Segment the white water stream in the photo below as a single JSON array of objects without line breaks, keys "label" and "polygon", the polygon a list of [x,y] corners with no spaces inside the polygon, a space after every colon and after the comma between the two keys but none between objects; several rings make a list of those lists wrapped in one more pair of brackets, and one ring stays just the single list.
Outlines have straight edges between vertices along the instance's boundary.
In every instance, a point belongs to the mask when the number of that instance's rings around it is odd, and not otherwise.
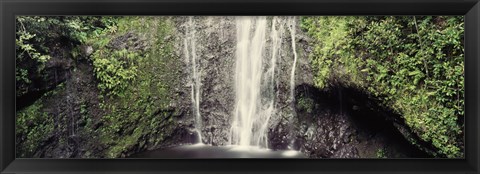
[{"label": "white water stream", "polygon": [[[294,91],[295,89],[295,72],[297,60],[296,46],[295,37],[295,32],[296,26],[295,17],[293,17],[289,20],[288,24],[291,36],[292,52],[293,50],[294,59],[291,72],[290,85],[290,93],[292,105],[292,111],[293,109],[293,104],[295,101]],[[293,115],[296,112],[292,112]]]},{"label": "white water stream", "polygon": [[[284,31],[285,23],[283,19],[278,17],[273,17],[270,28],[266,17],[237,17],[236,22],[237,41],[236,54],[235,85],[236,94],[235,107],[229,139],[230,145],[253,146],[268,148],[268,141],[267,130],[270,118],[275,112],[275,67],[281,48]],[[267,33],[270,32],[270,42],[267,43]],[[267,55],[267,50],[271,51],[269,58]]]},{"label": "white water stream", "polygon": [[195,125],[196,131],[198,135],[198,139],[199,143],[202,143],[202,136],[201,132],[202,126],[202,121],[200,111],[200,90],[201,86],[199,70],[200,65],[196,65],[198,61],[196,51],[195,25],[193,17],[189,17],[188,22],[186,29],[186,36],[184,40],[184,53],[191,68],[191,99],[193,107],[193,111],[195,116]]},{"label": "white water stream", "polygon": [[261,120],[266,121],[268,116],[264,115],[260,115],[261,102],[260,97],[260,89],[262,74],[262,68],[263,52],[265,49],[265,40],[267,21],[265,17],[238,17],[236,22],[237,42],[236,58],[235,83],[236,97],[233,121],[231,129],[230,144],[233,144],[243,146],[257,145],[253,137],[261,137],[259,130],[263,123]]}]

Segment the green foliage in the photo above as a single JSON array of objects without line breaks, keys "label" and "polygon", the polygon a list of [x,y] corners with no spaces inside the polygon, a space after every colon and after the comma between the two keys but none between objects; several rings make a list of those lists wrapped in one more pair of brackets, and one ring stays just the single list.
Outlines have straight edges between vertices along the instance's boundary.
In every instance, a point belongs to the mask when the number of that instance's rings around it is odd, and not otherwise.
[{"label": "green foliage", "polygon": [[310,17],[302,19],[302,27],[315,39],[315,48],[311,58],[313,66],[318,70],[315,80],[317,86],[322,88],[333,82],[339,82],[364,89],[383,101],[383,105],[393,109],[404,117],[408,125],[424,140],[430,142],[439,149],[439,153],[451,157],[462,157],[463,125],[458,121],[464,117],[464,54],[463,43],[464,25],[462,16],[434,16],[423,16],[419,17],[407,16],[400,17]]},{"label": "green foliage", "polygon": [[[81,47],[89,44],[105,46],[108,42],[104,40],[96,40],[94,43],[88,42],[94,39],[99,39],[102,32],[115,33],[117,17],[67,16],[18,16],[16,19],[16,75],[17,97],[22,96],[33,90],[41,90],[37,88],[43,84],[40,81],[48,79],[45,67],[46,64],[53,59],[62,61],[66,59],[77,58],[73,61],[79,61],[78,56],[86,57]],[[17,129],[16,133],[18,146],[17,151],[17,156],[29,157],[33,156],[37,148],[42,147],[47,136],[52,136],[53,122],[52,118],[44,110],[42,104],[43,98],[55,95],[57,91],[63,87],[63,84],[59,84],[55,90],[46,92],[43,97],[30,106],[18,111],[16,123]],[[133,74],[122,70],[130,70],[130,64],[123,64],[124,59],[133,60],[137,56],[136,53],[128,53],[124,50],[115,50],[113,51],[105,49],[97,53],[113,57],[110,60],[115,67],[101,65],[96,68],[100,69],[104,68],[106,73],[111,73],[114,80],[120,79],[124,81],[132,79]],[[92,131],[93,121],[85,103],[80,106],[80,113],[87,124],[84,130],[87,134]],[[121,90],[122,86],[116,84],[110,79],[108,87]],[[65,143],[67,139],[62,138],[55,140],[61,144]],[[59,115],[59,120],[66,119],[66,116]],[[57,131],[64,131],[61,125]],[[122,60],[114,62],[117,58]],[[71,51],[71,58],[68,51]],[[114,63],[120,63],[120,65]]]},{"label": "green foliage", "polygon": [[25,95],[32,87],[32,79],[42,79],[41,77],[45,75],[44,68],[46,63],[52,58],[54,51],[59,49],[62,47],[73,47],[84,42],[90,32],[103,27],[99,21],[100,17],[72,16],[16,16],[16,78],[17,96]]},{"label": "green foliage", "polygon": [[110,44],[116,36],[120,36],[120,34],[126,34],[123,32],[118,32],[118,26],[121,26],[120,22],[121,22],[125,19],[121,19],[109,17],[102,18],[102,20],[108,24],[103,30],[95,30],[93,35],[87,39],[87,43],[93,46],[96,51],[92,54],[91,59],[93,63],[95,76],[99,80],[98,87],[103,93],[109,96],[125,96],[124,92],[130,84],[134,81],[137,74],[137,69],[138,63],[142,57],[142,50],[137,50],[124,48],[120,49],[112,47]]},{"label": "green foliage", "polygon": [[[173,111],[170,105],[172,100],[177,98],[172,86],[178,86],[179,73],[175,70],[179,68],[178,59],[173,52],[173,40],[169,39],[173,33],[173,23],[168,17],[19,17],[17,25],[25,25],[27,30],[17,35],[17,53],[24,53],[17,57],[17,91],[23,91],[22,95],[27,93],[29,89],[27,83],[33,83],[33,76],[44,77],[44,67],[46,63],[52,59],[58,59],[57,53],[67,50],[71,55],[75,63],[91,63],[100,94],[98,98],[101,111],[89,110],[92,102],[80,100],[79,113],[85,125],[81,128],[80,136],[92,135],[91,145],[104,145],[106,154],[92,154],[92,151],[86,151],[85,157],[99,156],[114,157],[119,157],[136,147],[144,148],[147,142],[149,147],[156,145],[163,141],[167,135],[171,134],[175,125]],[[18,112],[17,127],[17,142],[20,146],[18,153],[26,157],[30,156],[52,135],[53,121],[41,104],[44,99],[39,99],[36,103]],[[87,57],[83,48],[90,46],[94,49],[92,54]],[[54,136],[60,145],[67,143],[69,139]],[[55,95],[55,90],[46,93],[44,97]],[[59,121],[66,121],[67,117],[59,114]],[[60,125],[56,131],[65,131]],[[61,83],[56,89],[65,86]],[[91,116],[101,113],[97,118]]]},{"label": "green foliage", "polygon": [[[102,117],[102,122],[109,123],[99,129],[101,142],[109,147],[104,154],[109,158],[119,157],[136,146],[141,146],[145,144],[157,145],[168,135],[173,131],[174,122],[172,113],[169,109],[170,102],[175,96],[171,89],[179,77],[175,73],[174,69],[178,68],[176,63],[177,59],[173,54],[173,41],[164,39],[172,34],[173,24],[168,18],[160,17],[125,17],[120,19],[110,28],[115,28],[114,32],[110,30],[102,32],[91,41],[97,51],[92,56],[96,76],[99,81],[98,88],[105,92],[110,97],[99,97],[102,101],[100,106],[106,114]],[[150,39],[142,41],[152,45],[145,50],[128,49],[114,50],[108,44],[114,39],[128,34],[133,32],[138,39],[148,38]],[[126,45],[134,44],[126,41]]]},{"label": "green foliage", "polygon": [[[353,60],[354,54],[353,48],[349,44],[348,40],[345,39],[349,33],[348,32],[348,24],[355,20],[351,17],[333,17],[311,18],[303,17],[301,26],[316,39],[322,39],[314,41],[316,45],[314,49],[315,54],[311,54],[312,65],[315,67],[316,72],[315,85],[321,88],[327,87],[329,82],[333,82],[333,75],[340,77],[339,80],[343,80],[343,83],[348,84],[352,81],[358,81],[356,76],[350,76],[347,74],[358,74],[358,68],[353,65],[363,63],[362,61],[354,59]],[[332,68],[330,67],[337,63],[342,63],[342,66],[350,66],[345,68]],[[347,61],[354,61],[350,63]],[[335,62],[336,59],[339,62]]]},{"label": "green foliage", "polygon": [[87,106],[85,104],[81,104],[80,107],[80,114],[84,115],[88,114]]},{"label": "green foliage", "polygon": [[100,82],[98,86],[101,91],[105,92],[110,95],[115,95],[124,96],[123,92],[129,85],[132,80],[134,80],[137,73],[137,69],[135,65],[135,58],[139,55],[136,53],[128,53],[126,49],[121,50],[99,49],[93,55],[93,60],[94,70],[96,77]]},{"label": "green foliage", "polygon": [[16,44],[19,48],[18,57],[21,60],[24,56],[24,54],[26,54],[32,59],[42,63],[46,62],[51,57],[48,55],[43,55],[39,52],[37,50],[33,45],[28,42],[36,36],[36,35],[30,33],[23,29],[22,29],[16,33],[20,36],[16,39]]},{"label": "green foliage", "polygon": [[377,158],[387,158],[387,156],[384,148],[381,148],[377,150],[376,155]]},{"label": "green foliage", "polygon": [[306,111],[308,113],[312,113],[315,108],[314,109],[315,105],[313,99],[309,98],[306,98],[302,96],[302,97],[299,98],[297,102],[297,107],[301,110]]},{"label": "green foliage", "polygon": [[32,105],[27,107],[22,110],[17,112],[16,121],[16,139],[19,144],[16,145],[20,147],[17,152],[17,157],[25,157],[32,156],[41,145],[48,137],[52,132],[54,128],[53,120],[53,116],[49,115],[45,112],[42,111],[42,100],[39,100]]}]

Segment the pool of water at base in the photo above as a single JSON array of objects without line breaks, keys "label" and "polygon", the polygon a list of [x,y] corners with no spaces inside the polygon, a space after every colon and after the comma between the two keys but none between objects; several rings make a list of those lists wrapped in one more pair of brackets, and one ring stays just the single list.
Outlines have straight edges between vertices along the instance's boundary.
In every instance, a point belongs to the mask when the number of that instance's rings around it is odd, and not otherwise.
[{"label": "pool of water at base", "polygon": [[191,145],[183,145],[172,147],[154,150],[147,151],[132,155],[128,158],[157,158],[180,159],[190,159],[219,158],[308,158],[304,154],[298,151],[292,150],[274,150],[252,146],[238,146],[234,145],[224,146],[214,146],[202,144],[195,144]]}]

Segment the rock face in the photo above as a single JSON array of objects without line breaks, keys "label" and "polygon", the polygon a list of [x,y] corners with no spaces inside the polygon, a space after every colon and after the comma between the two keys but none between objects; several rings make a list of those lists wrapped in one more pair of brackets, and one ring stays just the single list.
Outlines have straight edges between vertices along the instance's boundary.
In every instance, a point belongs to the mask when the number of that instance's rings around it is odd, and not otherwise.
[{"label": "rock face", "polygon": [[308,84],[301,84],[296,88],[297,96],[297,100],[295,104],[297,116],[294,120],[295,127],[293,131],[294,136],[293,148],[297,149],[314,158],[355,158],[398,157],[428,157],[427,153],[421,151],[409,142],[394,125],[398,116],[392,112],[381,107],[367,94],[354,88],[339,86],[333,87],[329,89],[320,90]]},{"label": "rock face", "polygon": [[[198,71],[197,77],[199,82],[199,111],[201,115],[201,128],[195,128],[201,130],[202,142],[206,144],[219,145],[226,145],[228,140],[227,137],[230,125],[229,120],[234,106],[233,104],[235,95],[233,87],[233,80],[235,56],[235,25],[233,17],[192,17],[191,25],[188,17],[179,17],[175,19],[177,32],[179,40],[175,41],[177,53],[183,58],[185,66],[184,83],[183,92],[192,95],[191,91],[195,80],[193,76],[193,68]],[[195,40],[196,66],[193,67],[192,56],[187,56],[184,51],[185,47],[183,40],[188,33],[196,33],[192,36]],[[189,112],[192,119],[195,120],[194,112],[195,107],[191,102],[181,104],[186,105],[181,108],[190,108]],[[186,49],[191,49],[188,45]]]},{"label": "rock face", "polygon": [[[26,89],[26,93],[22,95],[17,95],[16,105],[16,109],[19,110],[25,107],[30,105],[44,94],[49,91],[53,90],[59,84],[65,81],[70,78],[71,71],[74,67],[74,61],[72,61],[69,51],[71,49],[67,46],[64,48],[53,48],[52,54],[52,58],[46,63],[43,71],[36,73],[29,73],[29,79],[31,79],[31,83],[27,84],[19,83],[17,81],[17,86],[21,86]],[[24,69],[28,69],[33,72],[37,71],[38,65],[36,61],[29,61]]]},{"label": "rock face", "polygon": [[[55,128],[51,136],[52,142],[45,142],[45,150],[37,151],[42,154],[36,154],[33,156],[52,158],[71,158],[80,157],[88,151],[95,153],[100,153],[103,148],[94,138],[88,138],[95,135],[91,134],[84,129],[87,123],[86,108],[88,108],[91,116],[98,116],[95,118],[91,118],[91,120],[98,120],[101,112],[98,106],[99,103],[97,99],[98,93],[96,87],[94,78],[91,74],[93,70],[91,66],[83,62],[76,65],[75,64],[76,70],[71,72],[71,77],[66,79],[63,89],[60,89],[58,94],[44,100],[44,105],[48,107],[44,110],[55,118]],[[99,125],[104,123],[95,123]],[[60,142],[68,142],[66,143],[58,143]]]}]

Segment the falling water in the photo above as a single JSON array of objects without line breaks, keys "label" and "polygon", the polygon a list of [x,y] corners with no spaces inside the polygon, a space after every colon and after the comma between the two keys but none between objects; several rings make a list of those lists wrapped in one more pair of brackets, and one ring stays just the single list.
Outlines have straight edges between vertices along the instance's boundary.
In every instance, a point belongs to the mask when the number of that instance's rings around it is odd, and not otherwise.
[{"label": "falling water", "polygon": [[280,48],[281,42],[282,27],[276,27],[278,20],[277,16],[273,18],[270,36],[271,38],[271,54],[270,61],[264,62],[266,46],[267,21],[266,17],[240,17],[236,19],[237,31],[236,64],[235,75],[236,105],[229,140],[230,144],[244,146],[256,146],[267,147],[268,143],[267,134],[268,123],[275,110],[274,103],[275,94],[274,87],[274,81],[276,58]]},{"label": "falling water", "polygon": [[[265,48],[266,22],[265,17],[252,18],[248,17],[238,17],[236,22],[237,26],[236,71],[235,78],[236,104],[231,131],[230,143],[243,146],[256,145],[258,144],[252,144],[253,133],[258,133],[261,122],[255,121],[260,116],[257,116],[260,105],[260,89],[262,73],[262,66],[263,52]],[[251,36],[251,32],[254,32],[252,39]]]},{"label": "falling water", "polygon": [[[296,48],[295,37],[296,24],[295,17],[293,17],[289,20],[289,24],[288,24],[291,36],[292,52],[293,50],[294,59],[292,67],[290,82],[290,90],[291,102],[294,103],[295,95],[294,97],[295,83],[295,73],[297,58]],[[293,111],[292,113],[294,113]]]},{"label": "falling water", "polygon": [[187,61],[191,67],[191,96],[192,106],[195,117],[195,125],[198,136],[199,143],[202,143],[202,133],[201,135],[202,121],[201,116],[199,108],[200,108],[200,89],[201,85],[198,68],[197,63],[198,59],[197,58],[196,49],[195,28],[195,24],[193,20],[193,17],[189,17],[188,21],[188,25],[186,31],[186,36],[184,40],[184,53],[186,57]]}]

